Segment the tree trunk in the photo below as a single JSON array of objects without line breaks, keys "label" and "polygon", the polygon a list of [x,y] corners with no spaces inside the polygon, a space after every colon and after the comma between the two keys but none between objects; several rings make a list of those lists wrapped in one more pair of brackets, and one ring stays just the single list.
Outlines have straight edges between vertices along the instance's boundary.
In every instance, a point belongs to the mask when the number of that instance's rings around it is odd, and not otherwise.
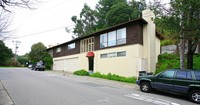
[{"label": "tree trunk", "polygon": [[188,46],[187,59],[187,69],[193,69],[193,56],[196,50],[198,44],[198,40],[192,41],[193,40],[188,40]]},{"label": "tree trunk", "polygon": [[192,46],[192,42],[190,41],[188,41],[188,46],[187,59],[187,69],[193,69],[193,59]]},{"label": "tree trunk", "polygon": [[198,50],[197,50],[199,54],[200,52],[200,40],[198,43]]},{"label": "tree trunk", "polygon": [[180,53],[180,68],[183,69],[185,68],[184,64],[185,58],[184,60],[185,50],[185,43],[184,39],[181,39],[180,44],[180,51],[179,49]]}]

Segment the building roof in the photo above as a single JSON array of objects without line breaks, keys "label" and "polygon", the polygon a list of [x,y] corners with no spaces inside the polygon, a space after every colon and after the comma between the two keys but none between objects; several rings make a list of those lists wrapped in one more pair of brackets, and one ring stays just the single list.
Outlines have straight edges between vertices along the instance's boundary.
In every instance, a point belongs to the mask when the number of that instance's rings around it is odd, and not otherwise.
[{"label": "building roof", "polygon": [[126,22],[124,22],[120,24],[115,25],[111,27],[101,30],[98,31],[93,33],[86,36],[79,37],[67,42],[57,45],[54,46],[47,49],[48,50],[55,48],[59,46],[62,46],[63,45],[72,43],[78,40],[84,39],[89,37],[98,35],[102,33],[108,32],[110,30],[121,27],[125,26],[132,23],[138,22],[143,24],[147,24],[148,22],[142,18],[138,18],[138,19],[131,20]]}]

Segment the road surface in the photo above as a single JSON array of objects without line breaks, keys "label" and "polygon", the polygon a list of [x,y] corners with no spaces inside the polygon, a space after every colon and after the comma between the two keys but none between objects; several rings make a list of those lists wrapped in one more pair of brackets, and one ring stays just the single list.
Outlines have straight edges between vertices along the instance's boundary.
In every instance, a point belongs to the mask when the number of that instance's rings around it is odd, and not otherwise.
[{"label": "road surface", "polygon": [[187,98],[178,96],[170,95],[163,93],[162,94],[158,93],[144,93],[135,88],[136,85],[131,85],[125,86],[119,85],[122,83],[88,77],[83,77],[71,75],[64,76],[59,73],[48,72],[34,71],[29,70],[31,69],[21,68],[0,68],[0,79],[4,87],[12,101],[16,105],[197,105],[187,100]]}]

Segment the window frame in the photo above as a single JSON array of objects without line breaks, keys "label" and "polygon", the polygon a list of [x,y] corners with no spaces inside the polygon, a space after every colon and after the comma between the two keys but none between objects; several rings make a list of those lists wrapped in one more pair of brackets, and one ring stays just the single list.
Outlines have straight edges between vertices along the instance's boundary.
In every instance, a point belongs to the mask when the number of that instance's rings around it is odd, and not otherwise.
[{"label": "window frame", "polygon": [[67,48],[68,50],[75,49],[76,46],[75,41],[74,43],[68,44]]}]

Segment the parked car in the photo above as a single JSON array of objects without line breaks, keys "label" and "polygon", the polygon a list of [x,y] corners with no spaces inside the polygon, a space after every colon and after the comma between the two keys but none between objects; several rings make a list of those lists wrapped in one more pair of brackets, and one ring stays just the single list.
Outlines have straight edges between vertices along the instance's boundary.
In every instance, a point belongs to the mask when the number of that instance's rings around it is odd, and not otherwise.
[{"label": "parked car", "polygon": [[170,93],[174,93],[187,96],[191,101],[196,103],[200,103],[200,71],[198,70],[191,70],[173,69],[168,69],[170,70],[166,70],[156,75],[152,75],[140,76],[139,77],[136,83],[140,86],[140,90],[143,92],[149,92],[153,89],[161,91],[169,92]]},{"label": "parked car", "polygon": [[41,61],[39,62],[38,62],[34,64],[33,64],[31,69],[37,71],[37,70],[40,71],[44,71],[45,69],[45,64]]}]

